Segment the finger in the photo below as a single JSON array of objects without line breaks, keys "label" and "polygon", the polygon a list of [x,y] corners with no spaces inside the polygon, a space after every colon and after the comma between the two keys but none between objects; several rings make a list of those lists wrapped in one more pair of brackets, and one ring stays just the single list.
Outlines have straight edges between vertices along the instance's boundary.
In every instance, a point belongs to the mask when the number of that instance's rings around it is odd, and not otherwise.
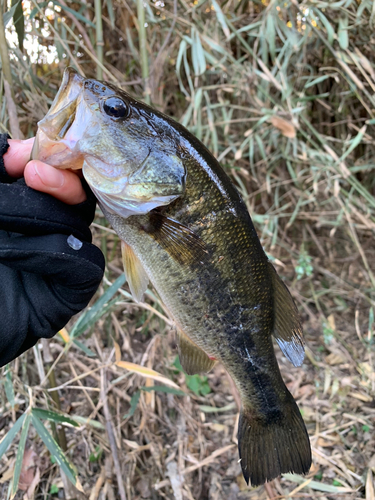
[{"label": "finger", "polygon": [[8,139],[9,147],[7,153],[3,156],[4,161],[4,165],[7,172],[10,176],[15,177],[22,177],[24,169],[26,164],[30,159],[31,151],[33,146],[34,138],[32,138],[24,141]]},{"label": "finger", "polygon": [[80,203],[86,200],[86,195],[79,178],[75,173],[65,170],[59,170],[38,160],[34,160],[29,162],[26,166],[24,173],[26,184],[36,190],[48,193],[66,204],[73,205]]}]

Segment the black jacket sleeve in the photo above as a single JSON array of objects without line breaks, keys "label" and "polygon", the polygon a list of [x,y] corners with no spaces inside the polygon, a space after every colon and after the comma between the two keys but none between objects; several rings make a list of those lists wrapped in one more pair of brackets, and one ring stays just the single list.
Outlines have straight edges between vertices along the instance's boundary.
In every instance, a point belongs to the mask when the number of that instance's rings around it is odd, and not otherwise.
[{"label": "black jacket sleeve", "polygon": [[[50,338],[66,324],[71,317],[86,306],[99,286],[104,270],[104,257],[100,250],[91,243],[92,238],[89,226],[94,217],[96,200],[87,185],[82,181],[87,194],[87,200],[83,203],[73,206],[64,204],[51,196],[29,188],[22,179],[15,181],[7,175],[1,160],[0,165],[0,366],[4,365],[35,344],[41,338]],[[0,156],[6,152],[7,148],[4,144],[4,134],[0,139]]]}]

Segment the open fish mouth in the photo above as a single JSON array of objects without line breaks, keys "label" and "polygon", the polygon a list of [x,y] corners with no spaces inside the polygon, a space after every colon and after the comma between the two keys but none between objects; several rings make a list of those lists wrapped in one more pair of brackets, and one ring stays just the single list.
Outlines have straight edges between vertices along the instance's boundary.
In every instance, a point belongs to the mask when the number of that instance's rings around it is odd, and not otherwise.
[{"label": "open fish mouth", "polygon": [[61,86],[56,96],[48,113],[38,124],[38,130],[36,139],[31,154],[31,159],[37,159],[43,161],[47,161],[51,164],[55,163],[60,168],[65,168],[78,169],[82,168],[83,158],[79,155],[78,151],[74,151],[80,136],[75,133],[70,133],[75,122],[77,108],[82,96],[85,79],[74,70],[69,67],[64,73]]}]

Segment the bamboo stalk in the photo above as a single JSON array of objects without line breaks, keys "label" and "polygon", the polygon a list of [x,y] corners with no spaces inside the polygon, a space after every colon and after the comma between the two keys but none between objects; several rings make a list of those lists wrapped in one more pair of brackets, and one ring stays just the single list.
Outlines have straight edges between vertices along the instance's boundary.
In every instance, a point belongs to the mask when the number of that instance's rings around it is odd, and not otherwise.
[{"label": "bamboo stalk", "polygon": [[101,65],[97,65],[97,78],[101,81],[103,78],[103,68],[102,70],[103,62],[103,52],[104,44],[103,37],[102,14],[102,7],[101,0],[95,0],[95,8],[96,30],[96,45],[97,57]]},{"label": "bamboo stalk", "polygon": [[20,130],[18,117],[15,102],[15,98],[13,86],[8,48],[5,35],[5,29],[2,9],[0,9],[0,52],[2,64],[2,69],[4,77],[4,91],[6,98],[8,115],[9,117],[9,125],[11,134],[14,139],[22,139],[23,135]]},{"label": "bamboo stalk", "polygon": [[147,104],[150,104],[149,72],[148,56],[147,51],[147,42],[145,22],[145,17],[144,0],[137,0],[138,31],[139,35],[139,49],[141,61],[141,68],[142,76],[144,87],[144,99]]},{"label": "bamboo stalk", "polygon": [[9,84],[11,89],[12,97],[14,99],[13,83],[12,79],[8,49],[5,34],[5,29],[2,9],[0,9],[0,52],[2,64],[2,69],[4,76],[5,80],[7,80]]}]

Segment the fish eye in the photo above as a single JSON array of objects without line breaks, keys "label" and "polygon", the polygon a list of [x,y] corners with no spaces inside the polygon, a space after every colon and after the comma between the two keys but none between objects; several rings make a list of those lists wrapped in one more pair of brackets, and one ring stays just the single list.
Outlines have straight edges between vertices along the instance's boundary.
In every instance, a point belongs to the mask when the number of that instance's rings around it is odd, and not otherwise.
[{"label": "fish eye", "polygon": [[129,115],[129,110],[127,105],[125,104],[123,100],[117,97],[110,97],[105,100],[103,107],[104,110],[107,115],[116,118],[124,118]]}]

